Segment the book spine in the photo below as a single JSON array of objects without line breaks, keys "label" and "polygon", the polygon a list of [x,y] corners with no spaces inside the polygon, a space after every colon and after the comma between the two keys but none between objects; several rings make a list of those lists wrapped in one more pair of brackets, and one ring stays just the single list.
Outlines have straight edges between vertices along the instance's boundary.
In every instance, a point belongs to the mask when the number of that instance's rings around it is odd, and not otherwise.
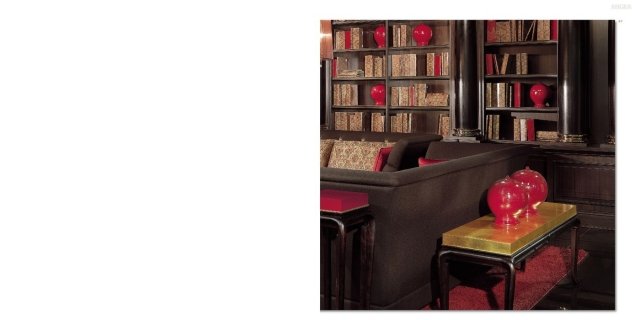
[{"label": "book spine", "polygon": [[486,75],[492,75],[494,74],[493,55],[491,54],[485,54],[485,63]]},{"label": "book spine", "polygon": [[489,43],[497,42],[496,41],[496,21],[494,20],[488,20],[486,23],[487,37],[486,41]]},{"label": "book spine", "polygon": [[337,71],[337,59],[335,58],[333,59],[332,60],[332,66],[331,64],[332,72],[332,78],[336,78],[337,74],[336,69]]},{"label": "book spine", "polygon": [[527,141],[535,141],[535,136],[534,119],[526,119],[527,129]]},{"label": "book spine", "polygon": [[515,82],[513,86],[514,86],[514,107],[516,108],[520,108],[521,106],[521,83],[519,82]]},{"label": "book spine", "polygon": [[551,40],[553,40],[557,41],[558,39],[558,20],[551,20]]},{"label": "book spine", "polygon": [[351,49],[351,31],[346,31],[344,32],[345,36],[345,49]]},{"label": "book spine", "polygon": [[434,76],[440,76],[441,74],[442,63],[441,60],[441,54],[435,54],[434,57]]}]

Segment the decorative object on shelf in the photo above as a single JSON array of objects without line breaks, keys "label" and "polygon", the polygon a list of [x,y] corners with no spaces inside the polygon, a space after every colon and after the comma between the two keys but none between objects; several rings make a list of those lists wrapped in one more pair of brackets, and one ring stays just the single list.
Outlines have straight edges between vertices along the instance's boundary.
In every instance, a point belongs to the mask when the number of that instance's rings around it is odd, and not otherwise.
[{"label": "decorative object on shelf", "polygon": [[489,189],[487,195],[487,201],[490,208],[495,217],[495,225],[500,227],[504,226],[513,225],[518,223],[517,217],[523,209],[527,203],[527,196],[524,187],[517,181],[508,176],[493,183]]},{"label": "decorative object on shelf", "polygon": [[377,44],[378,44],[378,48],[385,48],[386,46],[386,29],[385,25],[379,25],[375,30],[374,34],[374,38]]},{"label": "decorative object on shelf", "polygon": [[545,106],[545,100],[548,98],[549,94],[549,88],[545,85],[539,82],[538,82],[531,87],[530,92],[530,97],[531,99],[534,103],[534,107],[537,108],[544,108]]},{"label": "decorative object on shelf", "polygon": [[381,84],[376,84],[378,85],[375,85],[371,88],[370,93],[371,97],[375,100],[375,105],[385,105],[386,90],[385,85]]},{"label": "decorative object on shelf", "polygon": [[413,37],[416,42],[418,46],[428,46],[429,42],[433,35],[432,28],[422,23],[418,25],[413,29]]},{"label": "decorative object on shelf", "polygon": [[546,180],[539,172],[532,170],[527,166],[525,169],[517,171],[511,175],[511,178],[521,183],[525,190],[527,195],[527,203],[525,209],[520,213],[524,216],[531,216],[537,214],[537,207],[546,200],[548,189]]}]

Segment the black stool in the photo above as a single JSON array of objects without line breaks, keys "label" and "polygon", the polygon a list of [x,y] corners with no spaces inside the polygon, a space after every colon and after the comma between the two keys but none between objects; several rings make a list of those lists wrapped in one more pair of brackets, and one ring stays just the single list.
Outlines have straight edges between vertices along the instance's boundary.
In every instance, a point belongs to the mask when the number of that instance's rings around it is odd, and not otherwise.
[{"label": "black stool", "polygon": [[338,267],[337,284],[337,297],[338,309],[344,309],[345,254],[347,234],[352,231],[361,230],[360,245],[360,291],[360,309],[369,309],[369,298],[372,279],[372,270],[373,252],[375,236],[375,222],[372,216],[367,213],[367,208],[363,208],[348,213],[340,214],[333,214],[321,211],[320,221],[321,223],[321,257],[324,258],[323,269],[323,282],[324,298],[323,309],[330,310],[332,296],[331,283],[333,279],[331,275],[331,244],[332,238],[336,237],[338,242],[337,249],[337,263]]}]

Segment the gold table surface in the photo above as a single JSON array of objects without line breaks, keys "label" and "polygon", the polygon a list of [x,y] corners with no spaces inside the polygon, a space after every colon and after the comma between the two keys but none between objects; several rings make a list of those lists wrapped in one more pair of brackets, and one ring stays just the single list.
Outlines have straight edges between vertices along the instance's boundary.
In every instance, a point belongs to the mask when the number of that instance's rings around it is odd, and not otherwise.
[{"label": "gold table surface", "polygon": [[494,225],[495,216],[491,213],[443,234],[443,245],[445,246],[472,250],[510,256],[517,252],[535,240],[538,239],[577,215],[576,205],[547,202],[542,202],[537,209],[539,214],[529,217],[518,217],[519,223],[511,226],[498,226]]}]

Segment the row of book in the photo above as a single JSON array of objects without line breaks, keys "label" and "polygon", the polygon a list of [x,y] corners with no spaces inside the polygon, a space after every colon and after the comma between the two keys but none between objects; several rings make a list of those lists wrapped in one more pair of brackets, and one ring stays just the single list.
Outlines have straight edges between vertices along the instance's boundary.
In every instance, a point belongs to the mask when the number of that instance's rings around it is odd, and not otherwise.
[{"label": "row of book", "polygon": [[523,106],[522,96],[523,86],[518,80],[512,83],[506,83],[502,82],[498,83],[485,83],[485,107],[512,108],[518,108]]},{"label": "row of book", "polygon": [[364,127],[364,116],[363,112],[334,112],[334,124],[335,130],[350,131],[363,131]]},{"label": "row of book", "polygon": [[336,31],[335,36],[335,50],[358,49],[363,48],[363,32],[362,28],[350,28],[350,30],[342,31]]},{"label": "row of book", "polygon": [[[400,54],[391,56],[392,70],[392,77],[417,76],[417,54]],[[449,76],[449,56],[448,52],[442,52],[434,53],[425,53],[426,59],[426,68],[425,72],[426,76]]]},{"label": "row of book", "polygon": [[406,133],[411,133],[416,131],[416,127],[417,123],[416,115],[412,113],[398,113],[394,115],[391,115],[390,119],[391,127],[391,132]]},{"label": "row of book", "polygon": [[[554,131],[535,131],[535,120],[530,118],[513,118],[513,141],[538,141],[553,142],[557,140],[557,133]],[[500,115],[492,115],[485,115],[485,134],[487,139],[494,140],[501,140],[500,133]]]},{"label": "row of book", "polygon": [[365,67],[364,72],[364,77],[386,77],[386,61],[385,56],[380,56],[366,55],[364,58],[364,63]]},{"label": "row of book", "polygon": [[371,131],[374,132],[384,132],[385,126],[385,116],[381,113],[372,113],[371,116]]},{"label": "row of book", "polygon": [[358,106],[358,85],[354,84],[333,84],[333,105],[338,106]]},{"label": "row of book", "polygon": [[411,107],[416,106],[430,106],[434,107],[441,106],[449,106],[448,93],[435,92],[433,93],[426,92],[428,87],[425,83],[419,83],[409,86],[391,87],[391,97],[390,106],[407,106]]},{"label": "row of book", "polygon": [[497,54],[485,54],[485,71],[486,75],[490,75],[499,74],[503,75],[508,74],[528,74],[528,53],[519,53],[513,54],[505,53],[502,57],[501,61],[499,64]]},{"label": "row of book", "polygon": [[416,46],[417,44],[413,38],[413,27],[409,25],[401,24],[403,25],[393,25],[392,28],[393,35],[392,40],[393,38],[392,47],[407,47]]},{"label": "row of book", "polygon": [[449,116],[445,114],[439,114],[438,121],[438,129],[437,134],[446,137],[450,135],[450,116]]},{"label": "row of book", "polygon": [[558,40],[558,20],[510,20],[506,21],[488,20],[486,23],[486,39],[487,43],[502,42],[516,42],[533,41]]}]

